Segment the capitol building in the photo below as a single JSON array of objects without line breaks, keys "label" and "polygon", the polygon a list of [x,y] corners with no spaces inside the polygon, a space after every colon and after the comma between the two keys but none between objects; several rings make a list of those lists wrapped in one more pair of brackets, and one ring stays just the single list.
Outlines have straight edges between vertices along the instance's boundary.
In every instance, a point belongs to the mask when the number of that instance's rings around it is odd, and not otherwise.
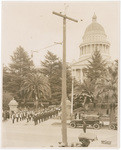
[{"label": "capitol building", "polygon": [[91,58],[93,53],[95,50],[95,49],[99,50],[103,59],[108,60],[110,59],[110,44],[107,39],[107,36],[103,27],[97,21],[97,16],[94,14],[92,18],[92,23],[88,26],[87,27],[85,31],[83,38],[82,36],[83,42],[79,45],[80,53],[79,60],[75,62],[71,65],[72,72],[72,76],[75,77],[76,80],[79,81],[83,82],[84,78],[84,69],[88,63],[88,62]]}]

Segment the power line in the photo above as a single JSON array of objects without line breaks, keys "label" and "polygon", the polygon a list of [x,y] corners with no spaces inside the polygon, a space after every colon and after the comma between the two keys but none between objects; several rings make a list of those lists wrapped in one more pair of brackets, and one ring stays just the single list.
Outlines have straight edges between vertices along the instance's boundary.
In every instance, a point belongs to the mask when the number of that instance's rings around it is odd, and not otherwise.
[{"label": "power line", "polygon": [[31,58],[33,58],[33,53],[37,53],[41,51],[42,50],[44,50],[54,46],[60,44],[61,46],[63,42],[54,42],[54,44],[48,46],[40,49],[41,50],[33,50],[35,51],[31,50]]}]

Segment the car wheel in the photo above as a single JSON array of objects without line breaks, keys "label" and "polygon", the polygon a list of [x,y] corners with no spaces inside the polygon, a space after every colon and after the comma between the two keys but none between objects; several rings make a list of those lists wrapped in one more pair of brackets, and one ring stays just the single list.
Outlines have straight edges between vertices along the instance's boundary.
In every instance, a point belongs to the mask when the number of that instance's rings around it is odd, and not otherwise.
[{"label": "car wheel", "polygon": [[114,130],[115,130],[115,125],[111,124],[109,125],[109,129]]},{"label": "car wheel", "polygon": [[98,124],[94,124],[93,127],[95,129],[99,129],[100,127],[100,125]]},{"label": "car wheel", "polygon": [[76,128],[77,127],[75,123],[71,123],[70,125],[72,125],[70,126]]}]

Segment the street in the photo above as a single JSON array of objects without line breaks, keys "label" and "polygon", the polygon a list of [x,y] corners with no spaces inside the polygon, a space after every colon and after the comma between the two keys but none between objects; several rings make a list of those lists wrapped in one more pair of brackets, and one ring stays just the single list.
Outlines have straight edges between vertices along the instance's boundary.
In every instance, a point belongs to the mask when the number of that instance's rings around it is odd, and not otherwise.
[{"label": "street", "polygon": [[[12,124],[12,121],[10,120],[7,121],[2,123],[2,147],[5,148],[32,148],[51,147],[58,147],[58,142],[61,142],[61,127],[60,120],[54,119],[50,119],[46,121],[39,124],[35,126],[33,121],[32,121],[28,123],[25,120],[20,122],[15,122],[15,124]],[[117,136],[117,130],[110,130],[106,128],[104,128],[97,130],[91,129],[87,129],[87,133],[93,133],[97,135],[98,140],[90,143],[89,147],[117,147],[117,141],[118,143]],[[82,128],[73,128],[68,125],[68,131],[67,129],[68,139],[68,144],[73,143],[79,142],[78,140],[78,136],[83,132]],[[100,142],[103,141],[111,141],[111,144],[105,144]]]}]

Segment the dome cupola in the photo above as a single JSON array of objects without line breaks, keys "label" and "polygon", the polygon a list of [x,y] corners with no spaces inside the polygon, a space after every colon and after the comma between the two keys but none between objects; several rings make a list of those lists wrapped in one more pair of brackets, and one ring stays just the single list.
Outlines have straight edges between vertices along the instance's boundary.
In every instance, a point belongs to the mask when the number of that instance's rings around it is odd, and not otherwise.
[{"label": "dome cupola", "polygon": [[97,22],[97,17],[95,13],[94,14],[92,18],[92,22],[86,29],[83,37],[83,41],[84,43],[91,42],[98,42],[103,41],[103,42],[107,40],[107,34],[106,36],[105,31],[103,27],[98,23]]},{"label": "dome cupola", "polygon": [[97,16],[95,14],[95,12],[92,18],[92,22],[96,22],[97,20]]},{"label": "dome cupola", "polygon": [[108,55],[109,57],[109,52],[110,44],[107,40],[107,34],[106,36],[104,28],[97,22],[97,17],[95,13],[94,14],[92,18],[92,23],[89,25],[87,27],[84,33],[83,40],[84,41],[80,44],[79,48],[80,46],[80,58],[82,59],[83,56],[83,59],[86,59],[91,56],[94,50],[96,49],[100,50],[100,52],[104,55]]}]

